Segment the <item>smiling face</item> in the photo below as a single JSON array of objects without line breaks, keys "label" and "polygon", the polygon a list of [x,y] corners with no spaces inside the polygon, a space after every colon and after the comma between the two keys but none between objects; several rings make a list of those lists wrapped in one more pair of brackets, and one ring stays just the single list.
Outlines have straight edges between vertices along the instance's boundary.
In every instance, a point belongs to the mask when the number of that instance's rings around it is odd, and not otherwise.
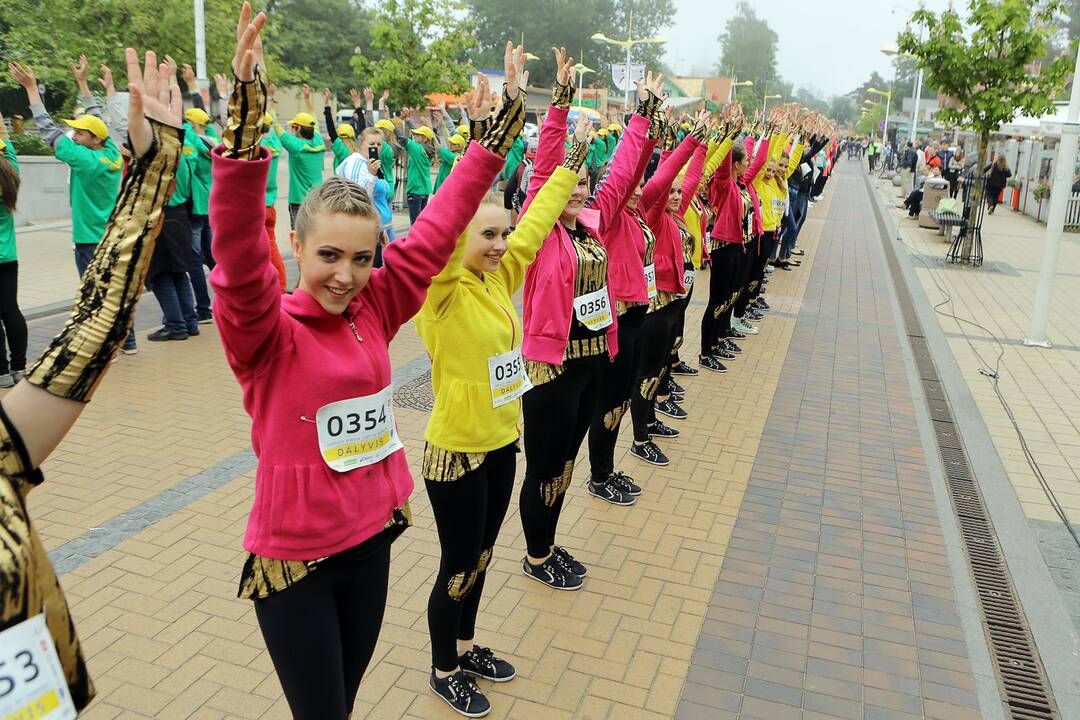
[{"label": "smiling face", "polygon": [[636,210],[642,196],[642,192],[644,181],[634,189],[634,190],[626,204],[626,209],[632,212]]},{"label": "smiling face", "polygon": [[352,299],[366,286],[370,276],[380,233],[378,215],[366,191],[358,185],[340,178],[332,178],[308,195],[297,214],[296,229],[291,236],[293,252],[298,262],[300,273],[299,288],[313,297],[328,314],[343,314]]},{"label": "smiling face", "polygon": [[560,216],[560,221],[564,224],[571,227],[576,227],[576,218],[583,208],[585,203],[588,200],[589,192],[587,171],[584,166],[578,171],[578,182],[571,195],[563,211]]},{"label": "smiling face", "polygon": [[483,272],[493,272],[497,270],[500,262],[508,247],[508,238],[510,234],[510,212],[503,207],[501,198],[492,198],[491,201],[486,201],[480,206],[467,231],[467,242],[463,263],[464,267],[478,276],[482,276]]},{"label": "smiling face", "polygon": [[672,185],[669,191],[667,206],[666,210],[670,213],[677,213],[680,207],[682,200],[682,178],[677,178]]}]

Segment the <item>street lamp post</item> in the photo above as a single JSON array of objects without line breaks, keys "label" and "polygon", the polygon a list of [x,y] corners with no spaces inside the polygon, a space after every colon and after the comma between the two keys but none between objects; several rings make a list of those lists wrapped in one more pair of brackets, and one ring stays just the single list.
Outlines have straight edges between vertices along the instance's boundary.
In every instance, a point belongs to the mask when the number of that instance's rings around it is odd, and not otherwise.
[{"label": "street lamp post", "polygon": [[586,74],[595,72],[594,70],[581,64],[575,64],[575,70],[578,75],[578,82],[577,84],[579,89],[578,96],[578,108],[582,107],[582,99],[584,86],[583,83],[583,76]]},{"label": "street lamp post", "polygon": [[[916,79],[915,94],[912,121],[910,135],[910,140],[914,143],[917,137],[917,127],[923,80],[923,69],[920,63]],[[920,25],[919,42],[922,43],[925,30],[925,26]]]},{"label": "street lamp post", "polygon": [[[209,87],[207,72],[205,42],[205,9],[204,0],[194,0],[194,21],[196,65],[196,81],[199,89]],[[193,92],[196,88],[189,88]]]},{"label": "street lamp post", "polygon": [[778,94],[774,94],[770,95],[765,95],[763,99],[763,108],[762,113],[763,117],[765,116],[767,107],[767,101],[771,99],[779,99],[783,97],[782,95]]},{"label": "street lamp post", "polygon": [[618,40],[610,38],[602,33],[595,33],[590,37],[594,42],[610,44],[625,48],[626,52],[625,66],[626,70],[624,81],[626,85],[624,89],[624,113],[629,108],[630,82],[631,50],[634,45],[641,44],[661,44],[666,42],[666,38],[662,37],[639,38],[635,39],[632,35],[632,8],[628,18],[627,40]]},{"label": "street lamp post", "polygon": [[891,104],[891,87],[889,91],[882,91],[875,88],[868,88],[869,93],[886,97],[886,102],[885,113],[882,132],[882,145],[887,146],[887,132],[889,115]]},{"label": "street lamp post", "polygon": [[736,82],[737,78],[733,72],[732,83],[729,90],[728,102],[735,100],[736,87],[753,87],[753,80],[747,80],[740,82]]}]

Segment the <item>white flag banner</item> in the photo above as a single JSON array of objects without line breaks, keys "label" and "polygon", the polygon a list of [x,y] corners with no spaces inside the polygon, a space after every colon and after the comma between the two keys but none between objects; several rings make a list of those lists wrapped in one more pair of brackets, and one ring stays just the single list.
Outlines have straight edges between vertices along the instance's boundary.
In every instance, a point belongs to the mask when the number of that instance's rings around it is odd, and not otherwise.
[{"label": "white flag banner", "polygon": [[634,81],[639,81],[645,78],[645,64],[633,64],[629,65],[629,76],[627,76],[627,65],[623,64],[612,65],[612,79],[615,86],[624,92],[634,90]]}]

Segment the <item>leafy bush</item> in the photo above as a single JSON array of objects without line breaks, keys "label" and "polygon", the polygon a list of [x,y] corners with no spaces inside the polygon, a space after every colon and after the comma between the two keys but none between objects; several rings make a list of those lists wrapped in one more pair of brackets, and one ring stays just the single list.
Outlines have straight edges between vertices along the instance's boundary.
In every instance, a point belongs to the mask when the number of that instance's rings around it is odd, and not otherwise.
[{"label": "leafy bush", "polygon": [[22,156],[39,155],[50,156],[54,154],[53,150],[37,132],[23,132],[10,136],[11,143],[15,149],[17,155]]}]

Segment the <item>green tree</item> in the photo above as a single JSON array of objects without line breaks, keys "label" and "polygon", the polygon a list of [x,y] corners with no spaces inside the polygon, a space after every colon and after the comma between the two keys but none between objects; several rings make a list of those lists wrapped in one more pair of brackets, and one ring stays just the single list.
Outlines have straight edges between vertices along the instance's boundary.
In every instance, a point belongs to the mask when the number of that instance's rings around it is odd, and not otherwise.
[{"label": "green tree", "polygon": [[854,102],[849,95],[841,95],[833,98],[829,105],[827,115],[833,119],[839,127],[849,126],[856,121],[858,115],[858,111]]},{"label": "green tree", "polygon": [[[985,161],[990,133],[1020,113],[1037,117],[1052,109],[1054,96],[1064,88],[1072,59],[1067,53],[1038,68],[1035,64],[1044,57],[1047,44],[1053,34],[1055,17],[1064,7],[1058,0],[969,0],[966,23],[953,7],[939,14],[923,9],[913,13],[912,22],[925,26],[927,38],[922,41],[909,29],[898,36],[898,44],[901,51],[916,57],[933,84],[955,102],[937,112],[938,119],[973,129],[978,134],[977,163]],[[974,238],[974,224],[969,224],[962,239],[959,260],[970,262]],[[981,184],[976,184],[972,202],[982,203]]]},{"label": "green tree", "polygon": [[369,30],[372,14],[356,0],[274,0],[270,6],[268,20],[270,36],[267,41],[267,48],[274,51],[281,62],[282,68],[275,81],[309,82],[315,88],[329,87],[338,97],[347,97],[349,89],[357,84],[349,61],[357,48],[367,48],[370,43]]},{"label": "green tree", "polygon": [[752,80],[756,91],[761,94],[767,86],[779,81],[776,66],[776,53],[778,37],[765,20],[758,17],[750,3],[745,0],[740,0],[737,6],[736,14],[727,21],[724,32],[717,38],[722,45],[722,56],[717,68],[719,75],[727,76],[733,73],[739,81]]},{"label": "green tree", "polygon": [[465,53],[475,47],[473,21],[465,14],[466,6],[458,0],[383,0],[376,10],[370,29],[371,45],[360,54],[354,54],[349,61],[361,82],[379,90],[389,90],[393,104],[407,106],[425,105],[425,95],[436,92],[461,92],[467,89],[472,66]]},{"label": "green tree", "polygon": [[874,137],[880,137],[881,130],[880,125],[884,121],[885,113],[885,106],[882,102],[868,108],[861,116],[856,126],[856,130],[859,134]]}]

